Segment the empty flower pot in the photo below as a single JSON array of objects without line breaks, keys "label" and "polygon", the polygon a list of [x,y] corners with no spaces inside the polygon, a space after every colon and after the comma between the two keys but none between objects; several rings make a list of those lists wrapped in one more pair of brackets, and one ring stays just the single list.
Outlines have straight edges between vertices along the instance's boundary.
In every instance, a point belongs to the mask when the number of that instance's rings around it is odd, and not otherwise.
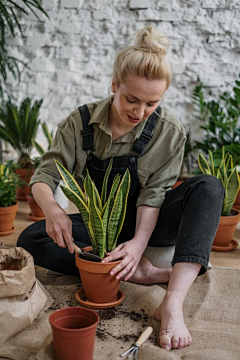
[{"label": "empty flower pot", "polygon": [[100,319],[97,313],[90,309],[79,307],[70,307],[57,310],[50,315],[49,320],[52,328],[54,353],[56,360],[92,360],[93,357],[94,343],[97,327]]}]

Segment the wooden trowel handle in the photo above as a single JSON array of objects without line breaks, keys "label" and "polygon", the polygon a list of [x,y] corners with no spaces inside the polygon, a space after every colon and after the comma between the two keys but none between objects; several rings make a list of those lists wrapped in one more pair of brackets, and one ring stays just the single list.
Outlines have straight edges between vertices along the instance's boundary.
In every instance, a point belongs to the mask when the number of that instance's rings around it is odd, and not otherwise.
[{"label": "wooden trowel handle", "polygon": [[73,242],[74,250],[77,254],[78,254],[82,252],[80,248],[74,243]]},{"label": "wooden trowel handle", "polygon": [[139,347],[148,339],[151,334],[153,330],[153,328],[151,327],[147,327],[137,340],[135,343],[135,345],[139,346]]}]

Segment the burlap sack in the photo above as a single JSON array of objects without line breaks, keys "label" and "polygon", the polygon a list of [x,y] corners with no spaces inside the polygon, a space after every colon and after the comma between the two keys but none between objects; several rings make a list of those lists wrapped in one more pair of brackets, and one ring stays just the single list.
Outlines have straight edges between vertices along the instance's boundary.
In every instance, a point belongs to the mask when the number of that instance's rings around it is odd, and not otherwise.
[{"label": "burlap sack", "polygon": [[0,346],[14,335],[21,331],[31,324],[37,316],[50,307],[53,302],[52,298],[38,280],[36,279],[35,274],[34,262],[32,257],[25,249],[18,247],[17,248],[7,249],[0,249],[0,330]]}]

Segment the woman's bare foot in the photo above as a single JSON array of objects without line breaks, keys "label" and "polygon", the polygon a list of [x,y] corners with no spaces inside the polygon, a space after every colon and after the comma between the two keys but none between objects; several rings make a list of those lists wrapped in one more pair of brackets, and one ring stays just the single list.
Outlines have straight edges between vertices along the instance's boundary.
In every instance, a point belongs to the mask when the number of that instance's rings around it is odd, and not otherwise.
[{"label": "woman's bare foot", "polygon": [[150,261],[146,258],[142,257],[137,268],[137,269],[134,274],[128,281],[133,283],[142,284],[149,284],[164,283],[168,283],[171,273],[172,269],[164,269],[158,268],[152,265]]},{"label": "woman's bare foot", "polygon": [[183,304],[183,300],[178,293],[173,292],[172,294],[166,294],[166,295],[161,305],[154,311],[154,316],[157,320],[161,321],[161,325],[159,337],[160,341],[160,346],[166,350],[168,350],[186,347],[192,343],[192,337],[187,328],[184,322],[182,308]]}]

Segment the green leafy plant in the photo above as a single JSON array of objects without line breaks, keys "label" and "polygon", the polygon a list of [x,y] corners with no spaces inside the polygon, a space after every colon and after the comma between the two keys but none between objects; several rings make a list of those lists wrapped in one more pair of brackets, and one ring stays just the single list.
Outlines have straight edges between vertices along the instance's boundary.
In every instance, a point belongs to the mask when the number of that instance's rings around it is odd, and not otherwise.
[{"label": "green leafy plant", "polygon": [[45,122],[41,124],[42,130],[45,137],[47,141],[48,145],[47,150],[45,151],[43,148],[39,143],[34,140],[33,141],[33,145],[40,155],[41,156],[43,156],[45,152],[49,150],[50,150],[51,147],[53,143],[53,139],[54,133],[49,131],[47,124]]},{"label": "green leafy plant", "polygon": [[39,115],[40,110],[43,100],[36,100],[32,106],[30,98],[25,98],[22,102],[18,108],[11,100],[4,102],[0,108],[0,137],[5,141],[11,145],[17,152],[19,157],[18,162],[21,168],[31,167],[31,153],[33,146],[33,142],[35,139],[40,122]]},{"label": "green leafy plant", "polygon": [[5,165],[0,163],[0,207],[5,207],[13,205],[16,203],[16,190],[20,185],[21,182],[18,176],[14,171],[14,164],[12,160]]},{"label": "green leafy plant", "polygon": [[38,0],[20,0],[16,1],[10,0],[0,0],[0,30],[1,28],[0,37],[0,96],[3,97],[4,85],[6,88],[8,73],[11,73],[14,78],[18,81],[20,81],[21,72],[19,66],[21,64],[25,67],[28,65],[15,57],[9,55],[9,52],[6,46],[6,42],[7,36],[15,37],[17,28],[19,31],[21,36],[23,37],[23,28],[19,19],[22,14],[29,15],[30,11],[39,21],[40,19],[37,12],[39,12],[43,14],[49,18],[46,12],[41,5],[41,2]]},{"label": "green leafy plant", "polygon": [[223,146],[222,151],[222,156],[221,163],[217,166],[212,152],[213,151],[209,150],[209,163],[201,153],[198,159],[199,167],[202,173],[214,176],[219,179],[222,183],[225,190],[225,196],[223,204],[222,212],[222,216],[230,216],[230,213],[237,196],[238,192],[240,188],[240,180],[239,175],[237,169],[233,164],[233,157],[228,153],[225,154],[225,149]]},{"label": "green leafy plant", "polygon": [[197,166],[197,157],[195,157],[194,150],[194,141],[191,139],[190,132],[189,130],[186,135],[186,141],[184,151],[183,161],[182,165],[178,179],[181,180],[185,179],[185,178],[190,176],[193,172]]},{"label": "green leafy plant", "polygon": [[196,148],[203,150],[206,155],[209,149],[213,151],[226,145],[239,144],[240,140],[240,128],[238,124],[240,116],[240,79],[235,81],[232,92],[223,92],[217,100],[205,101],[203,85],[201,84],[195,87],[193,94],[193,102],[196,106],[197,109],[196,118],[203,124],[199,127],[204,130],[204,137],[202,141],[196,141]]},{"label": "green leafy plant", "polygon": [[88,172],[83,182],[84,188],[84,193],[70,173],[66,170],[62,164],[55,160],[56,165],[61,176],[66,186],[61,186],[62,190],[67,198],[71,201],[78,207],[92,243],[93,251],[96,254],[102,259],[103,259],[107,251],[112,251],[116,246],[118,237],[121,231],[124,221],[126,212],[127,200],[130,187],[130,174],[128,168],[125,172],[123,176],[116,175],[107,198],[107,188],[108,180],[112,167],[112,158],[104,177],[102,190],[100,195],[95,185]]}]

